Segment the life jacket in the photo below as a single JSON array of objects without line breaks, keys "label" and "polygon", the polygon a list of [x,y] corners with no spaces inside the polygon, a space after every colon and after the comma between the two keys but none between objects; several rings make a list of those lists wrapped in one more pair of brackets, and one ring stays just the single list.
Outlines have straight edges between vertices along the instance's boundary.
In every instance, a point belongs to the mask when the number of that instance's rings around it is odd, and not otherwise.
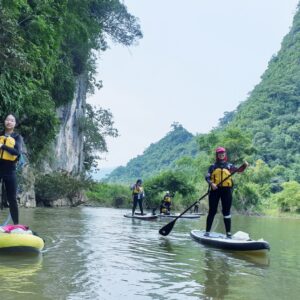
[{"label": "life jacket", "polygon": [[[7,136],[3,135],[1,136],[0,137],[0,143],[5,145],[10,148],[14,148],[14,147],[16,143],[15,138],[11,136]],[[5,150],[1,148],[0,149],[0,159],[11,161],[15,161],[17,160],[17,156],[11,154]]]},{"label": "life jacket", "polygon": [[171,203],[171,197],[167,196],[164,197],[164,202]]},{"label": "life jacket", "polygon": [[226,178],[231,174],[228,168],[221,168],[220,166],[216,166],[216,167],[211,174],[211,182],[212,182],[217,185],[221,182],[223,183],[219,186],[224,187],[231,187],[233,186],[233,182],[231,178],[231,177],[227,179],[223,182],[222,181]]},{"label": "life jacket", "polygon": [[143,194],[143,189],[140,185],[140,187],[135,184],[133,188],[133,192],[131,193],[136,194]]}]

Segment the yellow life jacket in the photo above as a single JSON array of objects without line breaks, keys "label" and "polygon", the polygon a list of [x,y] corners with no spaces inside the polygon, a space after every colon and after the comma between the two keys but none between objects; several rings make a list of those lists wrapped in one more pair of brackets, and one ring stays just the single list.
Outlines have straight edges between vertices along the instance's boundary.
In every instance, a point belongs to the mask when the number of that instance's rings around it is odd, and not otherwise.
[{"label": "yellow life jacket", "polygon": [[140,186],[140,187],[136,185],[135,185],[133,189],[133,194],[142,194],[143,192],[143,187]]},{"label": "yellow life jacket", "polygon": [[171,197],[167,196],[164,197],[164,202],[171,203]]},{"label": "yellow life jacket", "polygon": [[227,179],[223,182],[222,181],[231,174],[229,170],[225,168],[216,168],[211,174],[211,182],[212,182],[217,185],[221,182],[222,182],[221,187],[232,187],[233,185],[233,183],[231,177]]},{"label": "yellow life jacket", "polygon": [[[7,137],[3,135],[1,136],[0,137],[0,143],[5,145],[10,148],[14,148],[16,142],[14,138],[10,136]],[[12,161],[15,161],[17,158],[17,156],[11,154],[5,150],[1,148],[0,149],[0,159]]]}]

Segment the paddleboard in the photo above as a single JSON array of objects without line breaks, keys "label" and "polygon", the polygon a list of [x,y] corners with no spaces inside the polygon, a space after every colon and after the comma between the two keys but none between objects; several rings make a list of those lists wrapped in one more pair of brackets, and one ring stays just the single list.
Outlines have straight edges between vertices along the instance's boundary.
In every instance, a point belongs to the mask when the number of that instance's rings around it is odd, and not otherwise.
[{"label": "paddleboard", "polygon": [[0,253],[1,253],[34,252],[38,253],[39,252],[43,249],[44,245],[44,240],[39,237],[33,234],[26,234],[10,233],[6,233],[0,232]]},{"label": "paddleboard", "polygon": [[[181,218],[192,219],[196,219],[200,218],[201,214],[200,213],[196,213],[194,214],[185,214],[180,217]],[[176,218],[180,215],[178,214],[169,214],[171,215],[163,214],[159,214],[158,216],[162,218]]]},{"label": "paddleboard", "polygon": [[205,231],[196,230],[192,230],[190,234],[193,239],[200,243],[204,245],[221,249],[239,251],[247,251],[264,252],[270,249],[269,243],[261,239],[257,240],[253,240],[249,238],[248,234],[244,233],[244,237],[247,234],[248,238],[243,237],[243,235],[237,233],[233,235],[231,239],[227,238],[224,234],[214,232],[210,232],[209,237],[204,236]]},{"label": "paddleboard", "polygon": [[130,213],[126,214],[125,213],[124,217],[129,218],[135,219],[146,220],[153,220],[157,219],[157,215],[147,214],[143,215],[139,214],[135,214],[133,215]]}]

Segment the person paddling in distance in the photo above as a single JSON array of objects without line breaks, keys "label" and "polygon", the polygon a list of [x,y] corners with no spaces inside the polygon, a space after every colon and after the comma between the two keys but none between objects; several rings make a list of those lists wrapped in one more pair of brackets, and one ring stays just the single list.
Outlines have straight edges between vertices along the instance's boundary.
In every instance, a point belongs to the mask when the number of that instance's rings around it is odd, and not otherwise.
[{"label": "person paddling in distance", "polygon": [[20,155],[22,151],[22,138],[19,134],[14,132],[16,124],[16,117],[12,114],[8,114],[4,120],[4,131],[0,133],[0,180],[2,180],[5,186],[7,198],[9,205],[11,217],[14,224],[19,224],[19,217],[17,199],[17,189],[16,168],[16,164]]},{"label": "person paddling in distance", "polygon": [[137,206],[137,204],[139,204],[140,212],[141,210],[141,215],[144,215],[143,210],[143,200],[145,196],[144,190],[142,186],[142,180],[140,179],[139,178],[133,186],[132,184],[132,193],[133,201],[132,216],[134,216],[135,210]]},{"label": "person paddling in distance", "polygon": [[172,205],[171,195],[169,191],[166,191],[166,192],[161,203],[160,208],[160,214],[163,214],[170,215],[171,203]]},{"label": "person paddling in distance", "polygon": [[226,233],[227,238],[231,238],[231,213],[230,213],[232,202],[232,192],[233,182],[231,177],[227,178],[232,172],[237,172],[242,173],[247,167],[249,162],[244,162],[244,164],[239,168],[228,162],[227,163],[227,158],[226,149],[222,147],[218,147],[216,150],[216,159],[215,163],[210,166],[207,174],[205,178],[208,183],[210,187],[209,198],[209,210],[206,222],[206,231],[204,235],[209,237],[209,235],[215,215],[216,215],[219,201],[221,199],[224,222]]}]

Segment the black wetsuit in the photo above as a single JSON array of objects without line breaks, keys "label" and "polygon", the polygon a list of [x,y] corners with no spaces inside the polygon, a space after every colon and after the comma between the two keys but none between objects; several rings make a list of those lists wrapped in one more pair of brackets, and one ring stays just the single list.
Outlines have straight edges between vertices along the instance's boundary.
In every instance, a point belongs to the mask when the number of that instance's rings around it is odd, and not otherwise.
[{"label": "black wetsuit", "polygon": [[[0,158],[0,180],[2,180],[4,184],[9,205],[10,211],[11,216],[14,224],[19,224],[19,218],[17,200],[17,190],[16,169],[16,165],[17,159],[14,161],[3,159],[3,154]],[[22,137],[15,133],[13,133],[9,136],[15,139],[15,144],[13,149],[3,144],[0,150],[5,150],[0,152],[6,151],[10,154],[18,157],[21,153],[22,147]],[[3,133],[0,135],[2,136],[5,134]]]},{"label": "black wetsuit", "polygon": [[133,202],[132,215],[134,215],[137,205],[138,203],[142,216],[143,214],[143,203],[144,193],[143,188],[135,184],[133,188],[133,192],[132,194],[133,198]]},{"label": "black wetsuit", "polygon": [[[220,186],[215,190],[210,189],[209,198],[209,210],[206,223],[206,230],[208,233],[211,229],[214,218],[217,212],[218,205],[220,198],[222,205],[222,212],[224,219],[224,223],[226,232],[229,233],[231,230],[231,216],[230,212],[232,203],[232,183],[230,178],[231,186]],[[238,169],[230,163],[224,162],[217,162],[208,168],[208,173],[205,178],[209,184],[213,183],[218,184],[218,182],[216,182],[211,178],[214,170],[218,169],[227,169],[231,173]]]}]

